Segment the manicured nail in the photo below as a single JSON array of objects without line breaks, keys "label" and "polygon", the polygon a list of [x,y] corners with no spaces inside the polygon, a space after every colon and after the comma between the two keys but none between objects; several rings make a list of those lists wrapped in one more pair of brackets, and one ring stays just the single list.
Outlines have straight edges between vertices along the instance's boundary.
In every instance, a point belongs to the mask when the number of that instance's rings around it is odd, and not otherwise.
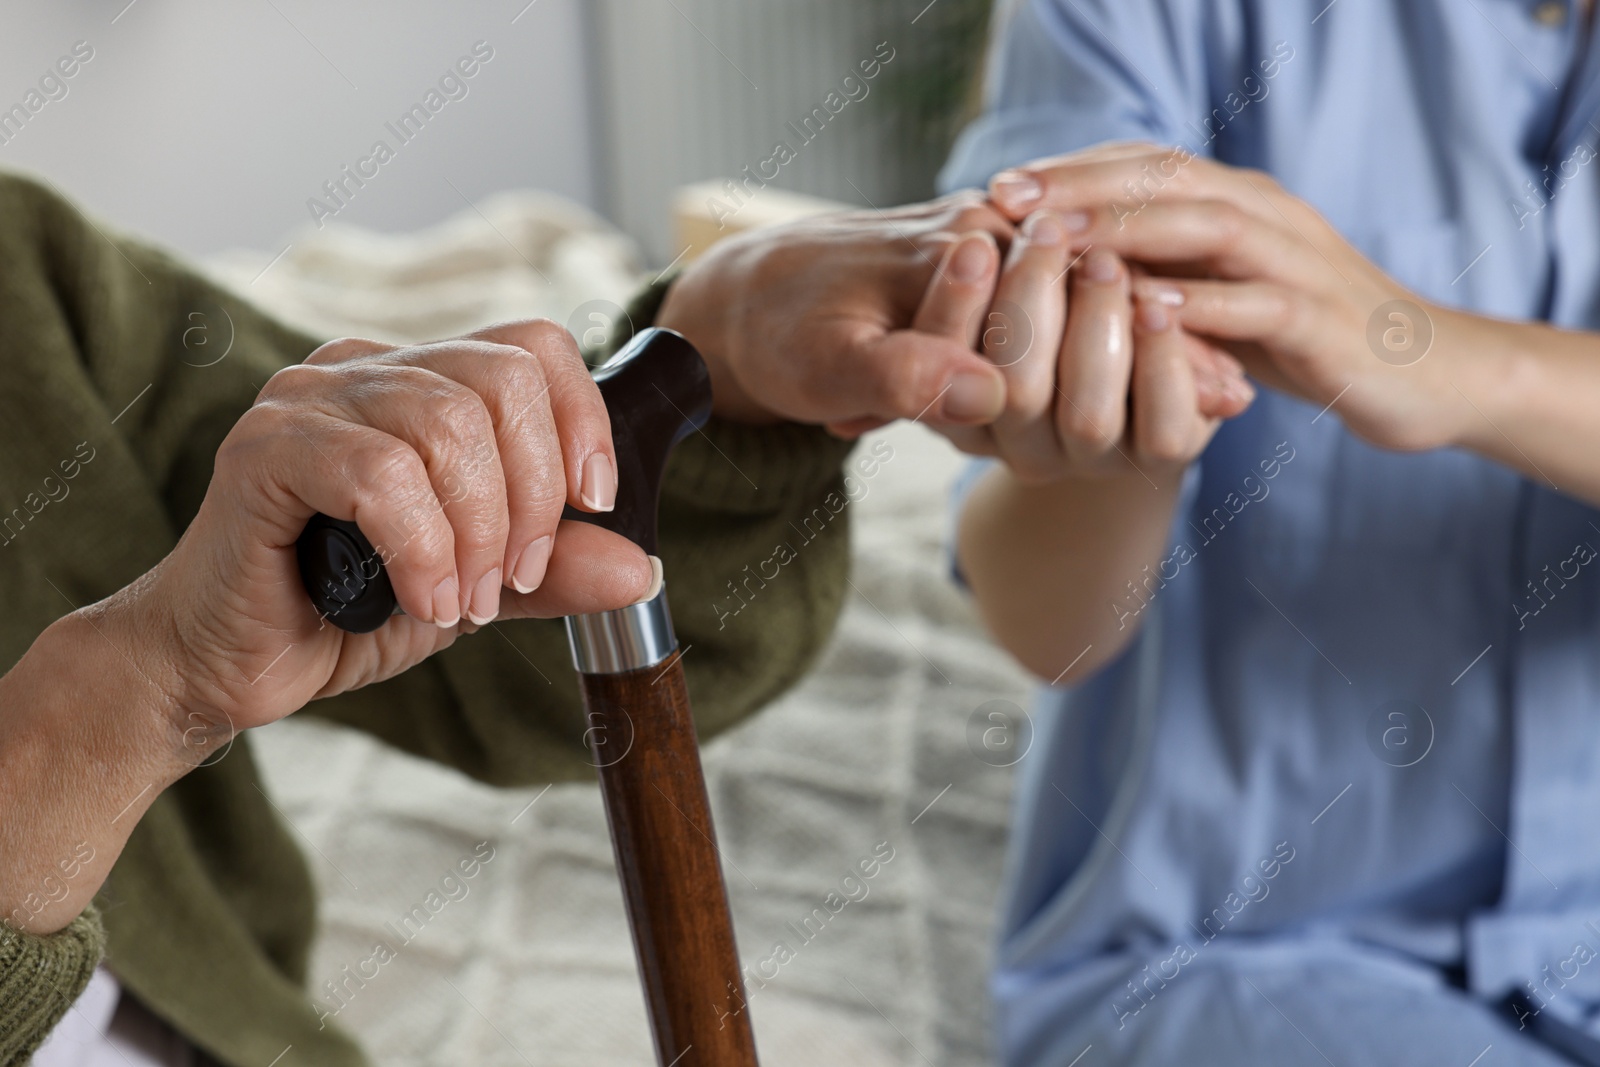
[{"label": "manicured nail", "polygon": [[986,232],[965,237],[960,240],[952,253],[948,268],[949,273],[957,282],[974,283],[984,280],[990,272],[993,260],[992,251],[995,242]]},{"label": "manicured nail", "polygon": [[1170,316],[1168,310],[1157,302],[1140,299],[1137,303],[1137,312],[1140,324],[1143,330],[1154,333],[1165,331],[1170,324]]},{"label": "manicured nail", "polygon": [[1155,282],[1145,282],[1139,286],[1139,295],[1144,299],[1156,302],[1169,307],[1182,307],[1186,301],[1186,296],[1182,290],[1173,285]]},{"label": "manicured nail", "polygon": [[1070,233],[1080,233],[1088,229],[1092,220],[1088,212],[1080,210],[1075,210],[1060,216],[1064,227]]},{"label": "manicured nail", "polygon": [[652,581],[649,589],[636,603],[642,604],[650,601],[660,594],[664,581],[664,573],[662,561],[657,556],[652,555],[648,557],[652,570]]},{"label": "manicured nail", "polygon": [[955,376],[944,395],[942,413],[948,421],[966,423],[987,423],[1001,414],[1005,401],[1003,382],[995,375],[965,372]]},{"label": "manicured nail", "polygon": [[439,628],[446,629],[455,627],[460,622],[460,607],[454,579],[446,578],[437,585],[433,594],[433,621]]},{"label": "manicured nail", "polygon": [[1043,188],[1036,179],[1022,171],[1008,170],[998,174],[991,180],[990,187],[992,197],[1013,211],[1018,211],[1026,208],[1043,196]]},{"label": "manicured nail", "polygon": [[1065,243],[1067,236],[1066,231],[1059,218],[1049,212],[1038,212],[1028,217],[1022,228],[1022,233],[1028,242],[1038,247],[1055,247]]},{"label": "manicured nail", "polygon": [[540,585],[545,574],[554,540],[550,534],[537,539],[526,546],[513,568],[512,575],[512,585],[520,593],[530,593]]},{"label": "manicured nail", "polygon": [[498,615],[501,584],[501,570],[497,567],[484,575],[478,582],[473,592],[471,602],[466,611],[467,617],[474,623],[481,626],[492,622]]},{"label": "manicured nail", "polygon": [[611,461],[604,453],[595,452],[584,463],[580,496],[585,505],[596,511],[609,512],[614,508],[617,488],[616,477]]},{"label": "manicured nail", "polygon": [[1093,281],[1104,283],[1116,282],[1121,276],[1121,263],[1114,253],[1104,249],[1095,249],[1087,254],[1083,270],[1086,276]]}]

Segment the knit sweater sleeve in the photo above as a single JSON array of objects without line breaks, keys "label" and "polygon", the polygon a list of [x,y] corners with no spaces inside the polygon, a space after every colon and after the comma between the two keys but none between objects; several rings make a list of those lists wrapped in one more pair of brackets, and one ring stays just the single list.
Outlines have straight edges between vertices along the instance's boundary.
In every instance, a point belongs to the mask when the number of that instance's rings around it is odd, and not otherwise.
[{"label": "knit sweater sleeve", "polygon": [[104,952],[105,935],[98,912],[92,906],[65,928],[47,936],[28,935],[0,921],[0,1067],[23,1067],[85,989]]},{"label": "knit sweater sleeve", "polygon": [[[19,382],[10,402],[0,392],[0,416],[14,408],[12,423],[48,431],[8,437],[46,468],[72,451],[67,428],[90,427],[99,453],[115,452],[117,468],[133,474],[95,491],[158,535],[125,545],[107,531],[93,554],[75,553],[79,570],[93,563],[98,575],[76,591],[82,602],[104,596],[154,564],[198,511],[220,443],[274,371],[304,359],[319,341],[283,326],[172,257],[93,222],[54,192],[30,180],[0,174],[0,314],[4,314],[3,365]],[[660,508],[661,553],[700,731],[706,736],[739,721],[797,679],[828,635],[839,610],[848,558],[848,516],[841,465],[851,446],[816,428],[790,424],[756,427],[715,420],[680,445],[669,463]],[[387,682],[311,704],[305,711],[367,730],[407,751],[443,762],[488,782],[516,784],[588,775],[581,704],[560,620],[516,620],[496,623]],[[15,590],[38,623],[0,628],[0,658],[14,663],[40,629],[63,610],[59,592],[43,581],[20,578]],[[628,310],[632,328],[651,324],[671,279],[646,288]],[[97,459],[96,473],[113,469]]]}]

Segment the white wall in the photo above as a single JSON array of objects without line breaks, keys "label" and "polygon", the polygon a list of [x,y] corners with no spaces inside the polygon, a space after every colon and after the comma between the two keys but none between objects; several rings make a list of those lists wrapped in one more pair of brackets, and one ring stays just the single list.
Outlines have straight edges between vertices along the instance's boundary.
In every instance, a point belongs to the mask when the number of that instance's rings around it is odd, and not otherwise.
[{"label": "white wall", "polygon": [[469,199],[509,187],[542,187],[595,206],[599,200],[584,0],[538,0],[523,12],[527,0],[466,4],[432,0],[327,4],[308,0],[256,0],[223,4],[194,0],[79,0],[7,5],[0,39],[0,111],[15,105],[77,40],[90,42],[95,55],[67,84],[67,97],[46,103],[8,143],[0,144],[0,167],[41,173],[101,217],[196,255],[233,246],[280,248],[293,228],[312,221],[305,202],[343,166],[362,158],[385,129],[481,38],[495,55],[468,83],[465,98],[450,102],[356,194],[338,218],[384,229],[410,229],[440,219],[466,206],[450,183]]},{"label": "white wall", "polygon": [[[611,176],[610,213],[661,263],[678,253],[668,228],[671,192],[689,182],[735,175],[773,159],[777,143],[786,143],[796,156],[776,169],[775,186],[864,206],[901,204],[924,185],[938,158],[902,158],[885,136],[892,117],[883,88],[888,66],[869,82],[861,78],[860,62],[871,61],[880,42],[898,59],[897,73],[925,42],[907,14],[921,6],[866,0],[598,0],[607,157]],[[849,91],[856,94],[808,143],[789,128],[842,89],[845,77],[855,78]]]}]

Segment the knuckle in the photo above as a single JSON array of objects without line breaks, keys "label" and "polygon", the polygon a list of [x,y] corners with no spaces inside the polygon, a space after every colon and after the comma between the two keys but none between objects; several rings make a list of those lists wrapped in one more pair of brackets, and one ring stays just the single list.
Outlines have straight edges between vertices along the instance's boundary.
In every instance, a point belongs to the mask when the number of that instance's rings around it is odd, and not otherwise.
[{"label": "knuckle", "polygon": [[1275,286],[1265,288],[1263,295],[1265,313],[1273,333],[1293,332],[1312,315],[1312,299]]},{"label": "knuckle", "polygon": [[1147,457],[1163,463],[1179,462],[1187,458],[1188,442],[1182,428],[1169,421],[1158,421],[1147,430],[1144,451]]},{"label": "knuckle", "polygon": [[259,402],[241,416],[219,447],[214,460],[214,466],[219,476],[225,479],[254,465],[263,454],[281,440],[290,429],[286,414],[277,404]]},{"label": "knuckle", "polygon": [[430,433],[437,433],[455,447],[467,447],[493,432],[492,420],[482,399],[473,391],[450,383],[437,385],[425,394],[422,403]]},{"label": "knuckle", "polygon": [[1244,211],[1229,201],[1206,201],[1205,217],[1209,219],[1219,240],[1229,247],[1235,246],[1243,238],[1247,223],[1247,217]]},{"label": "knuckle", "polygon": [[351,460],[351,477],[360,490],[373,499],[397,505],[409,504],[432,494],[425,466],[415,451],[397,442],[376,444],[360,449]]},{"label": "knuckle", "polygon": [[559,473],[550,477],[534,478],[521,495],[527,506],[530,514],[537,518],[547,518],[553,515],[558,517],[564,507],[567,496],[567,488],[564,480]]},{"label": "knuckle", "polygon": [[347,361],[366,355],[387,350],[391,347],[369,339],[350,337],[345,337],[329,341],[320,346],[305,360],[305,364],[324,365]]},{"label": "knuckle", "polygon": [[274,373],[259,392],[262,399],[295,398],[310,396],[327,389],[333,377],[327,368],[306,362],[285,367]]},{"label": "knuckle", "polygon": [[548,318],[538,318],[519,323],[519,336],[525,343],[526,351],[538,353],[545,356],[566,357],[581,360],[576,340],[564,326]]},{"label": "knuckle", "polygon": [[1061,429],[1064,438],[1080,452],[1103,452],[1115,438],[1120,427],[1116,415],[1108,409],[1098,405],[1074,403],[1068,405],[1061,419]]},{"label": "knuckle", "polygon": [[883,362],[877,371],[881,393],[888,408],[900,415],[914,413],[932,400],[930,374],[924,361],[912,358],[899,358]]},{"label": "knuckle", "polygon": [[495,351],[486,374],[487,399],[497,403],[503,401],[515,410],[535,402],[547,387],[546,375],[538,359],[525,349],[506,346]]}]

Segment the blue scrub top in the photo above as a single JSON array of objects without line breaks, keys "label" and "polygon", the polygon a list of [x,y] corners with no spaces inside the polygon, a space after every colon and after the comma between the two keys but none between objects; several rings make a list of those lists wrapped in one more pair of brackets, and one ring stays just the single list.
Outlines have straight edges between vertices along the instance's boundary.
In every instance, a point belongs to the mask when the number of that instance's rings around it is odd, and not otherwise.
[{"label": "blue scrub top", "polygon": [[[1143,627],[1129,651],[1080,687],[1041,693],[1034,748],[1023,763],[994,988],[1003,1054],[1025,1060],[1067,1012],[1100,1011],[1121,1029],[1143,1003],[1117,960],[1171,974],[1244,943],[1325,938],[1426,965],[1464,968],[1468,989],[1490,999],[1516,988],[1551,991],[1546,966],[1560,971],[1563,1011],[1580,1016],[1600,1001],[1600,961],[1572,963],[1578,941],[1600,952],[1600,514],[1551,488],[1459,449],[1397,455],[1361,443],[1329,411],[1265,390],[1247,414],[1226,424],[1189,473],[1163,565],[1108,611]],[[940,180],[946,189],[982,184],[1001,167],[1109,140],[1150,139],[1266,171],[1318,209],[1367,256],[1427,299],[1505,317],[1600,328],[1600,117],[1600,50],[1586,49],[1580,17],[1518,0],[1035,0],[1014,5],[991,62],[988,111],[964,133]],[[1083,994],[1103,974],[1116,974],[1110,993]]]}]

